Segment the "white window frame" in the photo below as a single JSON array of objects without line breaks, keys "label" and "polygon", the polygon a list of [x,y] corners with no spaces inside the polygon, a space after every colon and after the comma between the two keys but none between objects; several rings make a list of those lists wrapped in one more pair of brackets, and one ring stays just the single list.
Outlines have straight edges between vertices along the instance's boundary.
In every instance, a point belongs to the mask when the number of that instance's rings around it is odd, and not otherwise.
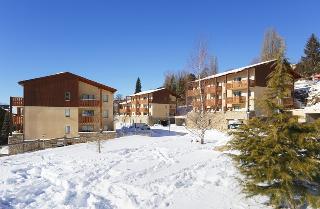
[{"label": "white window frame", "polygon": [[71,132],[71,126],[70,125],[66,125],[65,128],[65,134],[70,134]]},{"label": "white window frame", "polygon": [[65,117],[70,117],[71,116],[71,112],[70,109],[65,109]]},{"label": "white window frame", "polygon": [[70,91],[66,91],[65,94],[65,101],[70,101],[71,99],[71,92]]}]

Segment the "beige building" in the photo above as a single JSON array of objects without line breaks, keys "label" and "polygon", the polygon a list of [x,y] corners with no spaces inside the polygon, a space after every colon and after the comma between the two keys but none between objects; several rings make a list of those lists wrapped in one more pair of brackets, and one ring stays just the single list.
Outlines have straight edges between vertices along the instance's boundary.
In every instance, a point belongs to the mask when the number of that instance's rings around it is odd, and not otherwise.
[{"label": "beige building", "polygon": [[176,113],[176,102],[177,104],[176,96],[165,88],[157,89],[146,91],[131,95],[126,97],[126,101],[120,104],[120,115],[119,120],[123,123],[146,123],[151,125],[159,122],[159,120],[168,120],[174,117]]},{"label": "beige building", "polygon": [[116,89],[101,84],[71,73],[67,72],[18,82],[24,89],[24,97],[11,97],[10,101],[11,111],[13,107],[17,107],[17,114],[13,116],[11,124],[14,130],[23,131],[25,139],[48,139],[64,137],[75,137],[79,136],[79,132],[93,132],[114,130],[113,107],[113,95]]},{"label": "beige building", "polygon": [[[200,95],[203,95],[204,106],[205,110],[212,113],[212,123],[213,128],[226,129],[231,122],[232,124],[235,120],[238,122],[242,122],[247,119],[254,116],[262,116],[263,114],[261,104],[261,100],[266,92],[268,75],[274,70],[274,66],[275,60],[271,60],[239,68],[214,75],[201,79],[200,86],[199,85],[199,80],[190,83],[187,93],[187,104],[191,104],[194,110],[198,110],[201,106],[201,99]],[[287,96],[284,101],[284,105],[289,108],[293,107],[294,104],[293,95],[294,82],[290,91],[286,92]],[[294,78],[300,77],[292,71]]]}]

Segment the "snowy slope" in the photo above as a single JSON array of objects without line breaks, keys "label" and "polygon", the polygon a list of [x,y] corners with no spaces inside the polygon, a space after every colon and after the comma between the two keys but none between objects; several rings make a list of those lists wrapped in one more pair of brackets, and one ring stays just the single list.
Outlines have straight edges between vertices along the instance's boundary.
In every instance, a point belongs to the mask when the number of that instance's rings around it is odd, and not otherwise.
[{"label": "snowy slope", "polygon": [[320,113],[320,81],[300,80],[295,83],[295,95],[296,99],[301,100],[304,100],[302,101],[300,102],[305,102],[306,99],[306,104],[302,106],[307,110],[314,111],[319,111]]},{"label": "snowy slope", "polygon": [[218,145],[223,145],[229,140],[228,136],[216,131],[210,131],[207,136],[206,144],[202,145],[191,142],[192,136],[186,133],[183,127],[171,126],[171,132],[159,127],[153,127],[154,137],[142,136],[129,136],[103,142],[102,154],[97,153],[97,146],[93,143],[81,144],[0,158],[0,209],[15,208],[103,208],[138,209],[158,208],[207,209],[211,208],[220,209],[242,209],[267,208],[263,203],[265,198],[246,199],[236,179],[239,175],[230,158],[226,154],[213,150]]}]

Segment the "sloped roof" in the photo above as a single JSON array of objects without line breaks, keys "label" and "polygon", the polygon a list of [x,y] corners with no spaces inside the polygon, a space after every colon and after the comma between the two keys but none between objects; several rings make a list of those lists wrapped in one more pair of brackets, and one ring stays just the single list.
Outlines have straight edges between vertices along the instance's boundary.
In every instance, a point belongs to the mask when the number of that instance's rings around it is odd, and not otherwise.
[{"label": "sloped roof", "polygon": [[60,78],[73,78],[78,80],[79,81],[92,85],[105,90],[109,91],[113,93],[117,91],[117,90],[111,87],[105,85],[88,79],[72,73],[68,72],[61,72],[59,73],[47,76],[40,77],[32,79],[20,81],[17,83],[23,86],[24,84],[39,80],[43,79]]},{"label": "sloped roof", "polygon": [[[254,64],[242,67],[227,71],[213,75],[203,78],[200,80],[205,80],[213,78],[219,77],[230,74],[235,73],[251,68],[266,64],[268,64],[276,61],[276,59],[271,60],[262,62],[261,62]],[[295,78],[299,78],[302,76],[298,74],[298,73],[293,70],[292,69],[292,73]]]},{"label": "sloped roof", "polygon": [[166,89],[164,88],[157,88],[159,89],[155,89],[143,91],[135,94],[129,95],[131,96],[135,96],[140,95],[147,94],[159,91]]}]

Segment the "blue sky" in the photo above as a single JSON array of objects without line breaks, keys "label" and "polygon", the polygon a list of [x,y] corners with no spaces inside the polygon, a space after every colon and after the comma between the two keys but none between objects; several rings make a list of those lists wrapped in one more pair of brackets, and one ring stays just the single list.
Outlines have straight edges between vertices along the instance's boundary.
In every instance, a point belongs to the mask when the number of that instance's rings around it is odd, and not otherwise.
[{"label": "blue sky", "polygon": [[319,37],[320,1],[316,0],[300,1],[278,0],[262,1],[250,0],[208,1],[195,0],[185,1],[164,0],[152,1],[137,1],[77,0],[73,1],[69,0],[0,0],[0,102],[8,102],[10,95],[18,96],[22,95],[22,88],[16,82],[22,80],[64,71],[69,71],[103,83],[118,89],[118,93],[125,95],[133,92],[136,79],[140,75],[143,90],[154,88],[162,86],[164,72],[184,69],[198,39],[206,39],[209,44],[210,53],[218,57],[220,71],[249,64],[260,53],[264,31],[268,28],[273,27],[285,38],[287,46],[287,55],[292,62],[297,62],[303,53],[305,42],[313,32]]}]

